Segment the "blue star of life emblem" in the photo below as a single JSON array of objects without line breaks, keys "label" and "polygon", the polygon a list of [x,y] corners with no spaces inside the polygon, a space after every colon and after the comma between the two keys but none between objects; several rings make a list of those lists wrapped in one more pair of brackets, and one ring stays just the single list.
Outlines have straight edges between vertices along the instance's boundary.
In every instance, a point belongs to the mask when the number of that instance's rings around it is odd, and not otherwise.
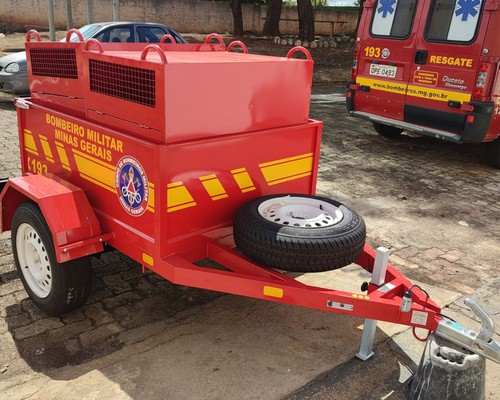
[{"label": "blue star of life emblem", "polygon": [[388,14],[393,14],[395,10],[394,6],[396,2],[396,0],[380,0],[379,2],[379,6],[377,10],[378,14],[382,13],[382,18],[386,18]]},{"label": "blue star of life emblem", "polygon": [[475,17],[478,13],[478,9],[480,5],[480,0],[458,0],[457,4],[458,4],[459,8],[455,11],[455,14],[458,18],[458,16],[462,15],[461,20],[462,21],[467,21],[469,15],[473,17]]}]

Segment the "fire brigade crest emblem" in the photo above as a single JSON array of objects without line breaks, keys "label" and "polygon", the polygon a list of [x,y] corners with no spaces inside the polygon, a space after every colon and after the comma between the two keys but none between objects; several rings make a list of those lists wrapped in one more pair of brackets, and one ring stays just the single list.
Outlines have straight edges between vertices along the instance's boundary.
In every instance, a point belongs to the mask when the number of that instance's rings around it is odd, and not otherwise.
[{"label": "fire brigade crest emblem", "polygon": [[146,211],[149,197],[149,190],[147,177],[143,168],[139,162],[134,157],[126,156],[118,161],[115,171],[115,184],[118,198],[120,203],[127,213],[133,216],[140,216]]}]

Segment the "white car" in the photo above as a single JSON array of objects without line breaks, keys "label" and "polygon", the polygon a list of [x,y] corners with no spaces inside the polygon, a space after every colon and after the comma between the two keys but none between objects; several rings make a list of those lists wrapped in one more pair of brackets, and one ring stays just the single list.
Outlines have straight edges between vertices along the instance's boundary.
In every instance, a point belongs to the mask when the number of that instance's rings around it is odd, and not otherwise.
[{"label": "white car", "polygon": [[[167,26],[161,24],[151,23],[127,22],[103,22],[86,25],[79,29],[84,39],[94,38],[101,42],[146,42],[157,43],[166,34],[172,35],[177,43],[187,43],[187,41],[178,33]],[[6,93],[17,95],[29,95],[30,93],[28,78],[26,52],[24,51],[5,56],[0,58],[0,91]],[[72,41],[76,41],[77,37],[73,34]]]}]

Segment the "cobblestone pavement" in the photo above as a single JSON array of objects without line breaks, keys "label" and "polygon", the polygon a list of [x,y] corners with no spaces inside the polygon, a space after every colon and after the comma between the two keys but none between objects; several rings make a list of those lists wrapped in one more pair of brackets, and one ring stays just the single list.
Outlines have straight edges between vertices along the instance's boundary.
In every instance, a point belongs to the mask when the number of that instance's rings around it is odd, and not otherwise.
[{"label": "cobblestone pavement", "polygon": [[325,122],[318,185],[318,191],[345,202],[361,213],[367,223],[369,245],[384,246],[394,249],[391,260],[407,277],[466,294],[472,292],[497,278],[500,267],[500,172],[483,164],[484,148],[480,145],[458,145],[413,135],[404,135],[395,139],[386,139],[376,134],[371,124],[345,116],[344,105],[320,104],[312,106],[312,116]]},{"label": "cobblestone pavement", "polygon": [[[15,270],[10,243],[10,232],[0,234],[0,377],[23,380],[23,374],[29,375],[31,370],[40,371],[79,363],[114,351],[124,346],[124,341],[116,338],[121,333],[126,333],[128,344],[131,336],[147,324],[171,318],[187,307],[206,302],[218,296],[216,293],[173,285],[151,272],[143,274],[139,265],[119,252],[111,252],[92,260],[94,277],[91,297],[84,307],[62,318],[48,317],[30,301]],[[0,178],[20,176],[20,166],[15,107],[5,99],[0,104]]]},{"label": "cobblestone pavement", "polygon": [[[356,209],[365,219],[368,229],[368,243],[375,247],[382,246],[394,248],[390,261],[409,278],[465,294],[473,294],[482,288],[493,288],[493,294],[497,295],[500,252],[500,171],[485,166],[482,161],[484,149],[480,146],[461,146],[410,135],[391,140],[379,137],[367,122],[347,118],[343,104],[312,100],[311,116],[325,122],[317,192],[339,200]],[[137,264],[119,253],[108,253],[100,260],[93,260],[94,284],[92,295],[86,306],[62,318],[48,317],[34,306],[27,296],[15,270],[11,253],[9,233],[0,235],[0,379],[8,379],[11,385],[29,380],[33,371],[44,373],[63,366],[74,365],[109,354],[138,340],[145,325],[174,318],[180,310],[212,300],[218,294],[173,285],[151,273],[142,274]],[[20,175],[15,108],[9,103],[0,103],[0,178]],[[498,305],[492,300],[487,306],[499,324]],[[329,92],[332,88],[322,88],[320,92]]]}]

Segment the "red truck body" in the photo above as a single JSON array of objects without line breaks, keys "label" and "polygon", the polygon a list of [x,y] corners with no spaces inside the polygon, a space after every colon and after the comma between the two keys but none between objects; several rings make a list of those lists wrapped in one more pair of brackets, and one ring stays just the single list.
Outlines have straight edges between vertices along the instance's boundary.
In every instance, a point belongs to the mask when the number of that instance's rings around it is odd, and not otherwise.
[{"label": "red truck body", "polygon": [[500,45],[498,38],[498,26],[500,19],[497,0],[464,1],[460,0],[432,1],[403,1],[367,0],[364,4],[355,45],[355,62],[352,78],[347,91],[347,109],[351,115],[374,122],[379,133],[389,136],[401,130],[411,131],[453,142],[476,143],[491,142],[489,161],[492,165],[500,167],[500,75],[499,71]]}]

